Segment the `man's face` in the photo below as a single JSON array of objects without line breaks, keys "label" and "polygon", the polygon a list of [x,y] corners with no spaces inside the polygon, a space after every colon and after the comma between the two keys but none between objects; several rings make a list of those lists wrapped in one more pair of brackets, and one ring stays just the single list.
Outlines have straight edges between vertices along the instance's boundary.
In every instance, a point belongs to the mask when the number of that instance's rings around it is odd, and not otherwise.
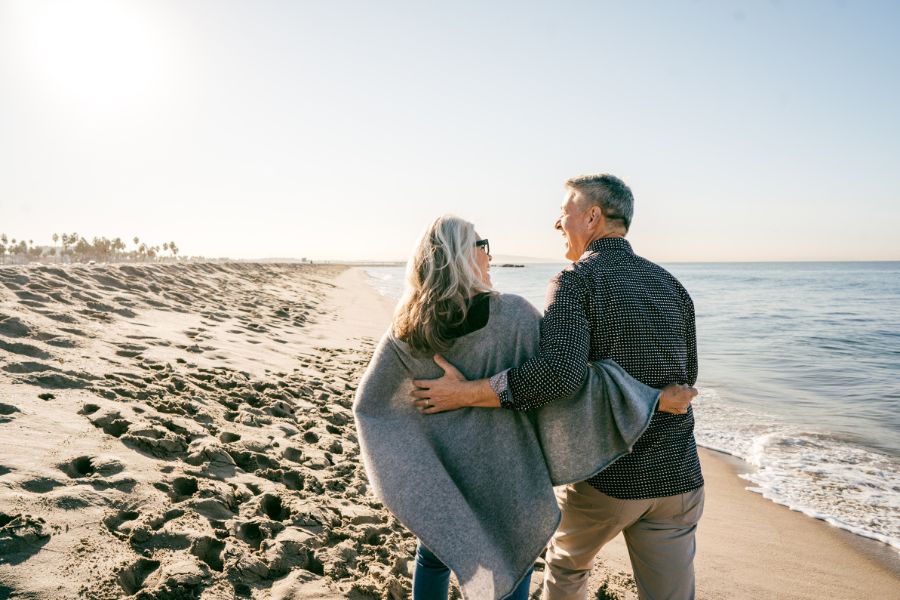
[{"label": "man's face", "polygon": [[576,190],[569,190],[561,207],[561,214],[555,223],[554,227],[561,232],[565,240],[566,250],[565,256],[568,260],[575,261],[582,255],[592,238],[593,226],[591,204],[583,199],[580,192]]}]

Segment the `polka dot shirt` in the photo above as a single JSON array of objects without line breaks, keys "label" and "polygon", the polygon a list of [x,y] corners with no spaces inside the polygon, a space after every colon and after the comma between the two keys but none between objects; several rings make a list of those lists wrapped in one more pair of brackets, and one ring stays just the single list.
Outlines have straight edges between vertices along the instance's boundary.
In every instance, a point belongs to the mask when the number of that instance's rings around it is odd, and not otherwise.
[{"label": "polka dot shirt", "polygon": [[[550,281],[544,317],[541,322],[540,353],[520,366],[500,373],[490,380],[504,408],[529,410],[573,394],[582,385],[587,372],[587,361],[613,359],[636,379],[652,387],[661,388],[671,383],[694,384],[698,375],[694,308],[690,296],[677,279],[661,267],[634,254],[629,243],[624,238],[606,238],[592,242],[582,257]],[[629,453],[586,482],[609,496],[624,499],[644,499],[676,495],[699,488],[703,483],[693,432],[694,413],[690,408],[686,416],[655,412],[649,427]]]}]

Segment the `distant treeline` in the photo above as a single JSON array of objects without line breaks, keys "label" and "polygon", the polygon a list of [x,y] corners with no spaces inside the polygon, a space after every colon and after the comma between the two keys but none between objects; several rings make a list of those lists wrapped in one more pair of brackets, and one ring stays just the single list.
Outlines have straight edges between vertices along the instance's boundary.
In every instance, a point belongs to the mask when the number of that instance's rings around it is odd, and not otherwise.
[{"label": "distant treeline", "polygon": [[179,249],[175,242],[166,242],[161,245],[148,245],[135,236],[132,240],[133,248],[129,249],[124,241],[120,238],[109,239],[105,237],[95,237],[90,241],[76,234],[52,234],[53,245],[35,245],[32,240],[17,240],[4,234],[0,234],[0,264],[19,264],[36,261],[69,262],[152,262],[184,260],[179,255]]}]

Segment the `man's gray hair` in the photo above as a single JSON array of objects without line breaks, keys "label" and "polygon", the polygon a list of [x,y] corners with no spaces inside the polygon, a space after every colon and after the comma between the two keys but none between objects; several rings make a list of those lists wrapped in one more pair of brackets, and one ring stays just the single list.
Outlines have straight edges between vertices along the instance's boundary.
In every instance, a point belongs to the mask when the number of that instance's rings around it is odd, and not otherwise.
[{"label": "man's gray hair", "polygon": [[606,218],[612,220],[618,220],[622,222],[627,233],[633,216],[634,199],[630,189],[620,178],[607,174],[593,174],[574,177],[565,182],[566,187],[576,190],[582,193],[586,200],[599,207]]}]

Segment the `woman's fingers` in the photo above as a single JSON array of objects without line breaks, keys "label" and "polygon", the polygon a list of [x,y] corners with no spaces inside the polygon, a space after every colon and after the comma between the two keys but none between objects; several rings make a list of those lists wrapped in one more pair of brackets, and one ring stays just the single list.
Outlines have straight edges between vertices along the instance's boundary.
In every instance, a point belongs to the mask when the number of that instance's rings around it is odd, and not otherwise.
[{"label": "woman's fingers", "polygon": [[446,376],[451,376],[455,378],[462,378],[462,374],[450,363],[439,354],[435,354],[433,358],[436,363],[440,368],[444,370]]},{"label": "woman's fingers", "polygon": [[675,414],[686,414],[693,398],[698,394],[697,390],[691,386],[675,384],[670,384],[663,389],[658,408],[659,411]]},{"label": "woman's fingers", "polygon": [[689,401],[696,397],[699,393],[697,389],[693,387],[684,385],[683,388],[683,392],[686,396],[686,400]]}]

